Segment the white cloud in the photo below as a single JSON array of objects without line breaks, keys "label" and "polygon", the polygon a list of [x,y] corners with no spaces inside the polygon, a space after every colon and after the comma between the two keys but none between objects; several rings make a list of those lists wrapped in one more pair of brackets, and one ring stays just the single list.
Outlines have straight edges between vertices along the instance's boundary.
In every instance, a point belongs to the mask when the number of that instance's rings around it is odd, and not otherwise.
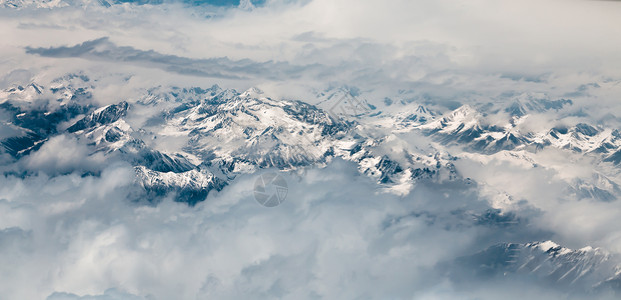
[{"label": "white cloud", "polygon": [[39,150],[28,156],[22,162],[25,164],[26,168],[35,172],[42,171],[50,175],[54,175],[68,173],[78,170],[86,172],[91,171],[91,172],[99,170],[104,163],[105,159],[102,153],[96,153],[91,155],[90,150],[83,144],[72,136],[66,135],[59,135],[51,138],[43,144]]},{"label": "white cloud", "polygon": [[[72,174],[51,178],[36,176],[24,180],[13,177],[2,178],[3,211],[17,220],[4,220],[0,238],[11,246],[0,248],[0,261],[11,271],[1,274],[0,294],[9,298],[29,299],[46,297],[54,292],[66,292],[78,295],[99,295],[110,287],[149,299],[179,299],[212,298],[224,299],[281,297],[288,299],[310,298],[314,295],[327,298],[386,297],[407,298],[430,293],[443,284],[440,271],[434,269],[436,264],[482,246],[481,240],[494,235],[493,227],[473,226],[469,213],[481,212],[486,206],[467,190],[438,190],[423,188],[415,190],[409,198],[401,198],[379,192],[366,176],[357,176],[354,166],[339,161],[322,170],[312,170],[300,181],[288,176],[289,195],[281,206],[267,209],[252,199],[253,176],[241,177],[219,194],[210,194],[207,200],[192,208],[184,204],[165,201],[156,206],[146,206],[124,200],[131,181],[131,169],[122,165],[107,168],[100,177],[82,177]],[[50,299],[81,299],[71,295],[55,294]]]}]

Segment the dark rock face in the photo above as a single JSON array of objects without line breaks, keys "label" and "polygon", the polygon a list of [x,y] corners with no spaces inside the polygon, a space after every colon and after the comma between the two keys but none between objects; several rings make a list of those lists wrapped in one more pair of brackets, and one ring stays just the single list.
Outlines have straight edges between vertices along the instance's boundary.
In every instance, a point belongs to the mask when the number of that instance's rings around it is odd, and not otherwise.
[{"label": "dark rock face", "polygon": [[58,133],[58,125],[88,111],[89,105],[84,106],[73,103],[62,106],[50,112],[47,107],[39,108],[28,110],[14,105],[9,102],[5,102],[0,105],[0,111],[5,111],[12,115],[10,122],[19,134],[16,136],[6,138],[0,142],[5,151],[15,158],[20,157],[38,149],[46,139],[50,136]]},{"label": "dark rock face", "polygon": [[580,123],[575,126],[575,131],[578,133],[580,133],[587,136],[592,137],[599,133],[599,131],[595,128],[594,127],[584,123]]},{"label": "dark rock face", "polygon": [[25,135],[16,137],[11,137],[1,141],[0,144],[4,149],[7,153],[14,157],[20,157],[38,149],[45,138],[35,133],[26,131]]},{"label": "dark rock face", "polygon": [[101,125],[109,124],[114,122],[125,116],[130,105],[124,101],[117,104],[110,105],[94,112],[89,114],[68,128],[67,131],[71,133]]}]

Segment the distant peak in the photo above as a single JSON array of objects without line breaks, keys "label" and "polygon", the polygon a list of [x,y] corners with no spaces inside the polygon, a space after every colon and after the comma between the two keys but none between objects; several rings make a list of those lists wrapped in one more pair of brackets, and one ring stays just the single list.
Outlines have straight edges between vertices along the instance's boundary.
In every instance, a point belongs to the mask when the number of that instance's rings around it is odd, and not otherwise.
[{"label": "distant peak", "polygon": [[532,243],[531,245],[532,247],[536,247],[540,249],[545,252],[551,250],[549,249],[554,249],[560,247],[560,245],[550,240],[548,240],[548,241]]},{"label": "distant peak", "polygon": [[465,104],[460,107],[452,112],[451,117],[455,119],[463,118],[465,117],[478,115],[478,111],[469,105]]},{"label": "distant peak", "polygon": [[527,111],[523,104],[519,100],[515,100],[510,107],[505,108],[505,112],[509,113],[511,116],[520,117],[521,117],[527,114]]},{"label": "distant peak", "polygon": [[251,0],[240,0],[240,2],[238,6],[239,9],[246,10],[251,10],[255,8],[256,7],[252,4]]},{"label": "distant peak", "polygon": [[260,95],[264,94],[265,93],[261,90],[255,87],[251,87],[251,88],[247,90],[240,95],[242,97],[257,97]]},{"label": "distant peak", "polygon": [[417,113],[424,114],[431,114],[431,112],[425,107],[421,105],[419,105],[416,110]]}]

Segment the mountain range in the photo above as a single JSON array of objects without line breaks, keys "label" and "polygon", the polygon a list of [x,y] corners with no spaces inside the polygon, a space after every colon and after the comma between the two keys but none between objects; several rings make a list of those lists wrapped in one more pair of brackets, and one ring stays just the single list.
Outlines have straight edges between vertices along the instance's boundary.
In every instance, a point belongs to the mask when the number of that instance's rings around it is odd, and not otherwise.
[{"label": "mountain range", "polygon": [[[211,191],[222,191],[238,176],[268,169],[297,174],[311,168],[322,168],[334,160],[344,160],[356,165],[360,174],[372,178],[384,192],[405,196],[418,185],[458,185],[476,189],[487,184],[464,176],[456,163],[463,160],[482,161],[491,159],[508,161],[534,168],[554,168],[538,158],[537,153],[551,148],[565,153],[589,158],[606,167],[587,176],[566,178],[566,195],[578,200],[615,201],[621,194],[621,188],[608,169],[616,169],[621,161],[621,135],[618,130],[594,124],[579,123],[537,131],[527,131],[521,125],[533,114],[557,111],[573,104],[568,99],[550,100],[533,99],[518,101],[499,107],[476,108],[466,104],[442,112],[417,102],[402,103],[397,113],[392,113],[365,100],[350,88],[338,88],[320,92],[311,100],[274,99],[255,87],[242,92],[213,85],[209,88],[162,86],[145,89],[138,98],[121,99],[109,105],[98,105],[94,98],[92,80],[84,74],[68,74],[45,85],[33,82],[25,86],[17,85],[0,91],[0,108],[4,116],[0,156],[5,166],[4,173],[26,177],[37,171],[17,164],[20,159],[38,151],[49,141],[59,136],[70,137],[86,147],[89,156],[102,156],[106,162],[123,162],[131,165],[135,173],[133,199],[155,204],[167,197],[193,205],[205,200]],[[543,242],[495,244],[473,255],[456,259],[452,272],[461,277],[529,276],[538,278],[561,288],[569,287],[587,291],[602,289],[619,290],[621,264],[617,258],[600,249],[587,248],[572,250],[547,241]],[[75,169],[53,170],[49,177],[79,171],[85,176],[97,176],[98,170]],[[499,224],[507,221],[501,204],[497,213],[485,221]],[[483,224],[478,216],[470,221],[472,225]],[[498,195],[514,201],[505,191],[498,191]]]}]

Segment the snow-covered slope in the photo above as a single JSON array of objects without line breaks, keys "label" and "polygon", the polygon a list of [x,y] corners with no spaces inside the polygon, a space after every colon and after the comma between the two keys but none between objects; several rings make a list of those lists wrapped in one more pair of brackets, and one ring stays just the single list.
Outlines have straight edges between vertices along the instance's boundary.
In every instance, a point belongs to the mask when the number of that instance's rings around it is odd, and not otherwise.
[{"label": "snow-covered slope", "polygon": [[[207,89],[197,88],[158,87],[146,90],[132,105],[125,101],[101,107],[91,107],[88,79],[77,76],[67,76],[56,81],[51,89],[31,83],[29,89],[21,88],[4,91],[8,95],[2,108],[15,111],[15,118],[8,123],[17,133],[2,139],[4,151],[16,158],[36,149],[50,137],[59,134],[72,134],[88,146],[92,153],[103,153],[108,160],[122,160],[135,166],[138,181],[150,196],[163,196],[167,191],[180,195],[176,200],[194,203],[203,199],[211,189],[220,189],[239,174],[252,173],[264,168],[274,168],[286,171],[298,171],[308,167],[323,167],[336,157],[358,164],[360,172],[373,178],[390,191],[400,194],[407,194],[418,180],[456,180],[460,178],[451,161],[451,156],[432,149],[425,150],[403,147],[406,143],[395,136],[378,135],[372,128],[338,116],[302,101],[273,99],[254,88],[241,93],[216,86]],[[42,109],[30,104],[41,94],[56,96],[54,112],[49,104]]]},{"label": "snow-covered slope", "polygon": [[19,9],[26,8],[51,8],[64,7],[70,5],[66,1],[60,0],[44,0],[40,1],[34,0],[0,0],[0,7]]},{"label": "snow-covered slope", "polygon": [[[518,280],[528,278],[546,286],[553,286],[573,292],[593,292],[599,289],[614,287],[610,284],[618,277],[621,269],[621,262],[618,257],[598,248],[586,247],[576,250],[563,247],[551,241],[543,241],[523,244],[505,243],[495,245],[475,254],[457,259],[455,264],[463,269],[452,274],[458,279],[466,281],[481,277],[488,278],[508,277]],[[466,273],[461,273],[464,269]]]},{"label": "snow-covered slope", "polygon": [[[602,163],[618,164],[621,151],[621,139],[617,130],[581,123],[567,127],[557,127],[536,132],[524,132],[520,124],[528,121],[529,114],[505,115],[506,108],[480,110],[468,104],[442,114],[415,102],[403,104],[407,107],[393,116],[380,114],[344,115],[320,108],[321,104],[328,104],[328,110],[343,97],[361,98],[356,89],[331,89],[319,95],[319,106],[296,100],[274,99],[255,88],[242,92],[213,86],[209,88],[157,87],[145,89],[140,97],[101,107],[92,104],[90,78],[81,74],[69,74],[55,80],[47,87],[35,83],[8,88],[2,92],[2,108],[12,112],[14,116],[7,124],[13,133],[0,138],[4,152],[16,158],[36,150],[51,136],[58,134],[73,134],[88,145],[94,153],[103,153],[111,159],[119,159],[155,172],[185,173],[193,170],[214,176],[225,182],[239,174],[252,173],[263,168],[275,168],[293,171],[309,167],[324,166],[336,157],[357,163],[360,171],[395,193],[407,194],[419,180],[463,180],[452,163],[456,159],[486,161],[490,158],[553,168],[532,154],[546,148],[554,148],[595,157]],[[568,195],[610,201],[617,199],[621,193],[615,174],[601,172],[566,179]],[[571,105],[570,100],[522,100],[524,113],[536,113]],[[408,140],[418,134],[429,137],[438,144],[412,147]],[[466,151],[451,155],[451,147]],[[57,99],[45,103],[40,99]]]}]

